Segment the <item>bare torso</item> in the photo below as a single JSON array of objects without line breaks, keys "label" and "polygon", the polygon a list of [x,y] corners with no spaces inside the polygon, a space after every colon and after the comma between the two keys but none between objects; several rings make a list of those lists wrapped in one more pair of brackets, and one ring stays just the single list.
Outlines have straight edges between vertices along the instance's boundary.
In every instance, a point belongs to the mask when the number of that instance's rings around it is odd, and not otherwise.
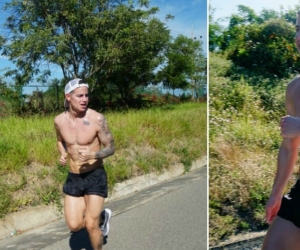
[{"label": "bare torso", "polygon": [[88,109],[83,117],[79,117],[73,118],[70,116],[69,112],[65,112],[56,117],[55,121],[56,127],[61,137],[61,140],[67,152],[69,161],[70,172],[79,173],[88,172],[95,169],[103,167],[103,159],[95,159],[83,160],[85,161],[79,159],[79,150],[83,149],[96,152],[100,150],[101,146],[101,143],[98,137],[98,127],[97,120],[100,114],[93,110]]}]

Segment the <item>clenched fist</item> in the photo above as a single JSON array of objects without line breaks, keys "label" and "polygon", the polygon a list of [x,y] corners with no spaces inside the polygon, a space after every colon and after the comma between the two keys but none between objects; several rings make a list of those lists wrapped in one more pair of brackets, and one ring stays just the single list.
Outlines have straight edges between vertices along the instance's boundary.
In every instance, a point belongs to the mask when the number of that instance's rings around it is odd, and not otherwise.
[{"label": "clenched fist", "polygon": [[63,153],[60,158],[59,160],[60,164],[64,166],[67,165],[67,156],[68,154],[67,153]]},{"label": "clenched fist", "polygon": [[299,117],[289,116],[290,115],[282,117],[280,122],[281,136],[287,138],[292,138],[300,136],[300,119]]}]

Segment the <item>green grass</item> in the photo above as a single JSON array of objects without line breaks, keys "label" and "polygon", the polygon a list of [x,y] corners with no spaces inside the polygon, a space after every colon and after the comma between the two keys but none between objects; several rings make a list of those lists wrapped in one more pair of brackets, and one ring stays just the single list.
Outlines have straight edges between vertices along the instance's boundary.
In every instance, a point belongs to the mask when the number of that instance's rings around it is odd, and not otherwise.
[{"label": "green grass", "polygon": [[29,118],[9,117],[0,120],[0,151],[4,159],[0,164],[0,174],[4,174],[8,172],[21,171],[23,167],[33,162],[38,162],[44,165],[50,165],[55,163],[54,156],[57,156],[55,145],[55,134],[53,124],[53,117],[42,117],[36,116]]},{"label": "green grass", "polygon": [[[206,103],[185,103],[179,105],[135,111],[104,113],[115,140],[116,152],[112,157],[105,159],[105,165],[108,175],[109,187],[111,192],[116,183],[129,179],[135,176],[151,172],[162,173],[172,164],[183,163],[187,171],[191,167],[191,162],[206,155],[207,138],[206,125]],[[36,116],[28,118],[8,117],[0,120],[0,154],[2,158],[0,162],[0,189],[6,192],[0,192],[0,218],[8,213],[21,210],[27,207],[42,204],[58,203],[63,195],[61,191],[63,183],[68,172],[66,167],[59,166],[58,162],[59,156],[56,146],[56,138],[53,123],[54,116]]]},{"label": "green grass", "polygon": [[[183,163],[188,171],[193,160],[197,159],[206,154],[207,135],[206,130],[206,104],[186,103],[166,110],[157,108],[148,110],[136,111],[132,111],[124,113],[115,113],[107,115],[110,125],[110,127],[115,139],[116,149],[116,154],[112,157],[106,160],[108,175],[113,176],[109,180],[109,185],[112,186],[118,181],[127,179],[134,176],[151,172],[161,172],[172,164]],[[114,177],[119,175],[119,178]]]},{"label": "green grass", "polygon": [[[269,227],[265,220],[265,206],[270,194],[276,170],[277,157],[281,140],[279,128],[279,118],[284,115],[284,89],[280,86],[269,91],[266,87],[264,97],[260,95],[261,90],[247,82],[247,77],[240,76],[241,81],[231,80],[229,74],[223,70],[229,68],[228,61],[214,54],[210,59],[210,88],[209,151],[209,245],[215,245],[234,235],[250,232],[265,230]],[[287,189],[294,183],[293,176],[285,189]]]},{"label": "green grass", "polygon": [[[231,117],[230,121],[225,124],[221,124],[215,121],[211,124],[210,137],[210,170],[209,200],[209,223],[210,245],[213,245],[233,235],[248,231],[262,230],[267,228],[264,218],[264,207],[269,196],[274,177],[279,144],[281,140],[278,130],[278,124],[270,121],[267,123],[249,117],[245,114],[235,118]],[[218,114],[219,120],[223,116],[225,112]]]}]

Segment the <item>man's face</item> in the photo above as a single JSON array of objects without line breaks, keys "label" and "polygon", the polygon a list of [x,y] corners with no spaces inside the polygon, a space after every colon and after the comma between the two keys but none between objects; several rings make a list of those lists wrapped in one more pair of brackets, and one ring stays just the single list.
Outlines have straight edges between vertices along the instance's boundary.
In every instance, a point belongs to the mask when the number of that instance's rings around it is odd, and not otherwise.
[{"label": "man's face", "polygon": [[295,29],[296,29],[295,39],[295,43],[299,53],[300,53],[300,12],[299,10],[297,17]]},{"label": "man's face", "polygon": [[66,97],[68,101],[70,106],[72,106],[73,111],[74,110],[81,111],[85,111],[87,108],[89,99],[88,94],[88,88],[86,87],[79,87],[71,92],[70,94],[66,94]]}]

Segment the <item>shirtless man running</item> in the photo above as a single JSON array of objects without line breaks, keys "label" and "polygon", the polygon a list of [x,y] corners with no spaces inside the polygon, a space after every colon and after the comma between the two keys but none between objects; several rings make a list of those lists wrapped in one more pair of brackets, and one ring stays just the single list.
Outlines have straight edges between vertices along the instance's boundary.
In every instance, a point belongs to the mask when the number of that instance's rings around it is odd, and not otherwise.
[{"label": "shirtless man running", "polygon": [[[290,192],[282,197],[284,189],[292,173],[298,157],[298,150],[300,143],[300,130],[297,135],[295,125],[300,116],[300,76],[298,76],[287,85],[285,99],[287,116],[282,118],[281,123],[281,135],[284,137],[278,155],[277,170],[271,194],[266,206],[266,220],[271,224],[264,241],[262,249],[265,250],[300,250],[300,175],[296,183],[290,191]],[[295,42],[299,53],[300,51],[300,12],[299,10],[296,25],[296,31]]]},{"label": "shirtless man running", "polygon": [[[62,165],[66,165],[69,159],[69,173],[63,188],[65,194],[64,203],[64,211],[66,223],[71,231],[75,232],[83,228],[87,228],[91,244],[94,250],[102,250],[103,236],[107,233],[100,230],[100,215],[104,204],[104,200],[107,196],[107,178],[103,163],[103,159],[114,154],[114,139],[108,127],[107,121],[103,115],[91,109],[88,109],[88,85],[80,79],[74,79],[67,84],[65,88],[65,106],[67,110],[55,117],[54,122],[57,138],[57,146],[61,156],[59,160]],[[111,214],[110,210],[104,210],[106,222],[110,218]]]}]

